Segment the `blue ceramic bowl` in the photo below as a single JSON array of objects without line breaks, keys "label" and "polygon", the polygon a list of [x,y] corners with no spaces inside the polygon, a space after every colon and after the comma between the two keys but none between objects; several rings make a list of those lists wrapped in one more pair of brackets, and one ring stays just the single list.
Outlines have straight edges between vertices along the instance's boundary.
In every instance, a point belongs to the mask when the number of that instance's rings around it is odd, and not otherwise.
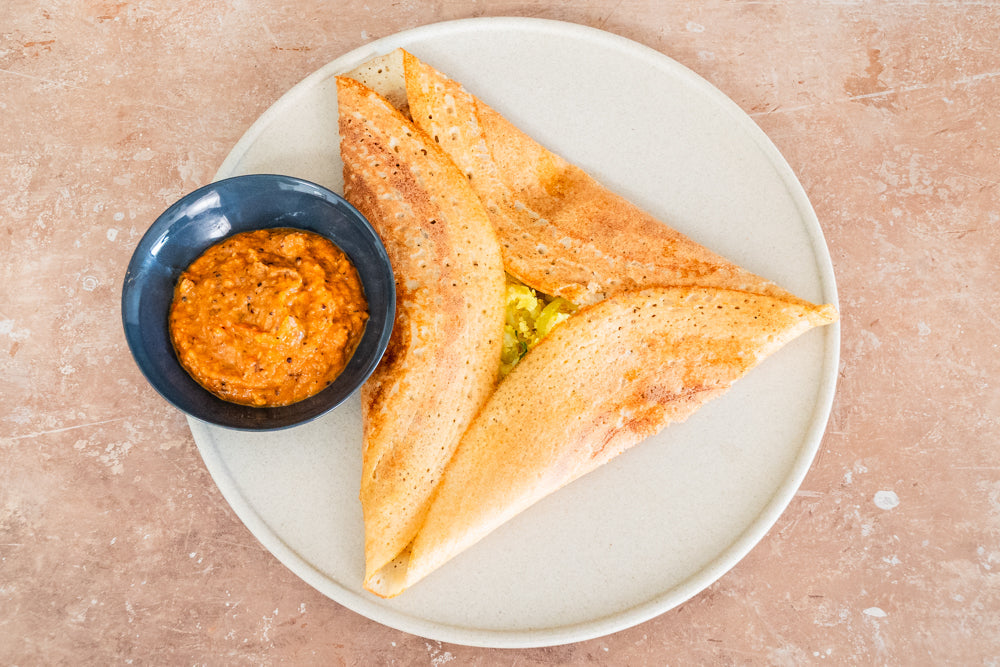
[{"label": "blue ceramic bowl", "polygon": [[[388,256],[376,232],[364,217],[342,197],[318,185],[297,178],[275,175],[248,175],[221,180],[194,191],[171,206],[151,226],[137,246],[126,273],[122,296],[122,316],[127,342],[139,368],[153,387],[169,402],[187,414],[208,423],[239,430],[274,430],[304,423],[333,409],[359,388],[375,368],[385,351],[393,325],[396,298],[394,279]],[[177,360],[168,332],[168,313],[177,277],[206,249],[231,234],[274,227],[298,228],[324,235],[346,253],[357,268],[369,306],[369,316],[363,336],[347,366],[328,388],[309,398],[287,406],[259,408],[235,404],[216,397],[192,379]]]}]

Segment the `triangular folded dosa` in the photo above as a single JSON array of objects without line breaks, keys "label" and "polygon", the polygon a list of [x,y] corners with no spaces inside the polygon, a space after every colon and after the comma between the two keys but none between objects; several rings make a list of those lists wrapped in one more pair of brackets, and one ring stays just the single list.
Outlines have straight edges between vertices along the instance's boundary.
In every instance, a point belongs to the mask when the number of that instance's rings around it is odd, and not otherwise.
[{"label": "triangular folded dosa", "polygon": [[537,345],[498,387],[466,432],[445,473],[425,521],[413,543],[401,587],[410,586],[526,508],[671,423],[684,420],[701,405],[725,392],[731,384],[772,352],[810,328],[827,323],[827,317],[815,308],[767,296],[714,288],[656,288],[622,293],[577,312]]},{"label": "triangular folded dosa", "polygon": [[[586,305],[529,352],[484,404],[462,438],[410,543],[382,568],[375,591],[387,597],[399,593],[533,503],[669,424],[683,419],[727,388],[768,354],[809,328],[833,322],[838,315],[832,306],[815,306],[713,253],[647,215],[569,163],[540,146],[457,84],[404,51],[398,50],[351,72],[351,76],[376,88],[426,132],[425,141],[444,148],[464,181],[477,193],[498,235],[506,271],[533,288]],[[451,197],[446,188],[435,196]]]},{"label": "triangular folded dosa", "polygon": [[506,270],[521,281],[546,294],[563,297],[582,306],[620,292],[651,286],[695,285],[728,288],[798,300],[793,294],[725,259],[659,221],[624,198],[608,190],[587,173],[539,144],[455,81],[405,51],[392,56],[392,63],[402,62],[408,111],[414,123],[439,143],[468,178],[486,208],[500,238]]},{"label": "triangular folded dosa", "polygon": [[379,95],[351,79],[337,78],[339,118],[346,198],[372,222],[385,245],[395,274],[398,304],[394,330],[383,360],[362,389],[364,432],[363,471],[360,494],[365,524],[366,588],[383,595],[394,570],[393,561],[404,554],[420,526],[444,467],[467,426],[496,384],[503,322],[505,280],[497,238],[478,199],[449,158]]}]

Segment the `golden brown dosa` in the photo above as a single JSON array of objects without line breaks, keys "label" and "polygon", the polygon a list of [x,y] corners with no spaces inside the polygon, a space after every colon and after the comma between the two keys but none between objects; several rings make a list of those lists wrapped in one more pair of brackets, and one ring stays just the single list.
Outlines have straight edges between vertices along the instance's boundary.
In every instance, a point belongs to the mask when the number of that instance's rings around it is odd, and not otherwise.
[{"label": "golden brown dosa", "polygon": [[[386,100],[347,122],[373,125],[366,132],[382,136],[381,158],[412,175],[418,154],[407,148],[392,162],[393,127],[411,127],[401,114],[411,114],[429,153],[452,159],[451,177],[422,183],[420,188],[394,186],[390,197],[383,189],[360,196],[357,150],[369,138],[342,131],[346,189],[373,222],[405,212],[414,193],[436,202],[476,192],[498,236],[506,271],[535,289],[587,305],[531,350],[487,399],[477,394],[478,415],[462,411],[467,428],[445,469],[421,480],[420,510],[411,513],[396,542],[370,545],[371,524],[384,534],[379,513],[393,514],[394,503],[411,501],[370,476],[373,453],[387,448],[379,442],[381,428],[403,442],[420,413],[404,409],[395,418],[385,409],[377,426],[366,418],[366,443],[362,501],[379,504],[365,509],[367,554],[366,587],[383,596],[396,595],[527,507],[671,423],[682,420],[728,387],[771,352],[810,328],[836,320],[834,307],[813,305],[713,253],[656,220],[525,135],[453,81],[399,49],[352,72],[351,76],[381,90],[398,110],[390,114]],[[418,391],[418,401],[431,399],[416,377],[440,378],[429,369],[402,383],[390,354],[385,377],[395,382],[393,392]],[[397,475],[421,474],[419,454],[410,451],[394,470]],[[414,301],[408,317],[437,318],[443,327],[446,321],[425,302]],[[386,397],[366,387],[365,409],[375,411],[371,398],[406,405],[404,396]]]},{"label": "golden brown dosa", "polygon": [[443,469],[467,426],[496,385],[503,323],[505,277],[496,236],[477,196],[449,158],[384,99],[353,79],[337,78],[339,120],[346,198],[371,221],[385,244],[395,275],[398,305],[393,333],[383,360],[362,389],[364,432],[363,470],[360,494],[365,524],[366,588],[384,596],[392,587],[393,561],[404,554],[420,526]]},{"label": "golden brown dosa", "polygon": [[772,352],[812,327],[828,323],[820,309],[771,297],[720,288],[658,288],[622,293],[579,311],[542,340],[498,387],[466,432],[447,469],[426,519],[413,544],[404,584],[408,587],[529,506],[673,422],[682,421],[708,401],[725,392],[731,384]]},{"label": "golden brown dosa", "polygon": [[[486,208],[500,239],[506,270],[517,279],[546,294],[560,296],[583,306],[615,294],[644,287],[691,285],[720,287],[798,300],[796,296],[699,245],[600,184],[581,169],[543,147],[455,81],[405,51],[389,56],[388,65],[404,68],[407,105],[414,123],[441,145],[467,177]],[[391,85],[398,87],[398,76]]]}]

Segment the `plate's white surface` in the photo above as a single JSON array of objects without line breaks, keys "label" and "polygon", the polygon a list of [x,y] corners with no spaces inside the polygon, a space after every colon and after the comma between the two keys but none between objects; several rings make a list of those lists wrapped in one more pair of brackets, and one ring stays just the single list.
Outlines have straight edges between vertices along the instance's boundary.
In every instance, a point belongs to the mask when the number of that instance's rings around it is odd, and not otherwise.
[{"label": "plate's white surface", "polygon": [[[360,405],[357,398],[313,424],[278,433],[248,435],[190,421],[194,437],[211,474],[236,513],[270,551],[299,576],[337,602],[386,625],[442,641],[501,647],[552,645],[599,636],[639,623],[679,604],[718,579],[760,540],[793,496],[817,450],[831,406],[838,360],[839,325],[807,333],[756,368],[725,396],[530,509],[400,597],[386,602],[363,591],[363,527],[358,499],[361,453]],[[697,241],[812,301],[837,303],[831,263],[818,222],[796,178],[768,139],[734,103],[692,72],[655,51],[601,31],[557,22],[527,19],[473,19],[427,26],[380,40],[341,57],[303,80],[260,117],[226,159],[216,178],[256,172],[282,173],[310,179],[342,192],[334,76],[400,45],[459,81],[537,139]]]}]

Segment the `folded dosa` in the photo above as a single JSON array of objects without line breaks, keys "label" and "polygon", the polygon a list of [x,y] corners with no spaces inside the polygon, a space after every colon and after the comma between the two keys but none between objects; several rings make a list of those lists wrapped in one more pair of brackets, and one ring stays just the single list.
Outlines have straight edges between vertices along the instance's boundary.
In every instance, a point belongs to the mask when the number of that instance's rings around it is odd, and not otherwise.
[{"label": "folded dosa", "polygon": [[407,109],[414,122],[438,142],[462,170],[482,200],[500,238],[506,271],[522,282],[548,295],[560,296],[583,306],[615,294],[650,286],[699,285],[721,287],[798,300],[791,293],[708,250],[611,191],[576,166],[539,144],[455,81],[405,51],[392,57],[392,63],[403,63]]},{"label": "folded dosa", "polygon": [[392,562],[404,555],[419,528],[444,467],[471,420],[496,385],[503,323],[505,278],[497,238],[477,196],[449,158],[381,96],[352,79],[338,77],[337,86],[345,197],[373,223],[385,246],[395,275],[398,303],[394,329],[384,358],[362,389],[364,445],[360,495],[365,525],[366,588],[383,595],[395,568]]},{"label": "folded dosa", "polygon": [[[457,84],[404,51],[398,50],[351,72],[350,76],[380,90],[396,109],[396,124],[408,113],[430,147],[443,148],[468,191],[476,193],[497,235],[506,271],[541,292],[586,305],[535,346],[474,414],[442,474],[426,480],[437,484],[429,503],[404,530],[405,537],[368,564],[365,586],[383,596],[396,595],[527,507],[668,425],[682,420],[722,392],[767,355],[810,328],[835,321],[834,307],[814,305],[722,258],[646,214],[558,156],[543,148]],[[450,198],[455,179],[438,183],[437,198]],[[373,206],[375,219],[391,213]],[[366,508],[366,547],[370,514]],[[387,501],[379,511],[393,511]]]},{"label": "folded dosa", "polygon": [[497,388],[467,431],[447,468],[424,524],[413,543],[403,585],[410,586],[532,504],[672,423],[682,421],[706,402],[724,393],[734,382],[771,353],[810,328],[827,323],[827,318],[818,308],[768,296],[715,288],[655,288],[619,294],[582,310],[557,327],[533,349]]}]

